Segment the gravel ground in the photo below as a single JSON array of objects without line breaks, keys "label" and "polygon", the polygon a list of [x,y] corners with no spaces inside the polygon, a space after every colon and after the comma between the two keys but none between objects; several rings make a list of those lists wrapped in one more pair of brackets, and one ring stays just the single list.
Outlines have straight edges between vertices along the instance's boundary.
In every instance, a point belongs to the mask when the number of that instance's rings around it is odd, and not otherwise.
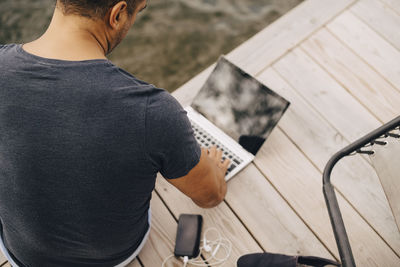
[{"label": "gravel ground", "polygon": [[[139,78],[166,89],[171,92],[205,68],[218,59],[219,55],[227,53],[304,0],[148,0],[148,8],[139,15],[135,24],[119,47],[115,49],[109,57],[114,63],[130,72]],[[43,33],[50,21],[54,6],[55,0],[0,0],[0,43],[28,42],[38,37]]]}]

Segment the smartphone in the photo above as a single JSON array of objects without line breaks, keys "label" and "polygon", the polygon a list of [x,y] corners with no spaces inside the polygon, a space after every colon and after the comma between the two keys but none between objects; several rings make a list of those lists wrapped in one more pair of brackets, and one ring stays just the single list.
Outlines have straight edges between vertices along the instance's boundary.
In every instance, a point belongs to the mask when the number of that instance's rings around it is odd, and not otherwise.
[{"label": "smartphone", "polygon": [[174,255],[178,257],[182,257],[186,256],[189,258],[193,258],[198,256],[200,252],[199,250],[203,219],[201,215],[191,214],[180,214],[178,221],[178,227],[177,231],[175,247],[174,251]]}]

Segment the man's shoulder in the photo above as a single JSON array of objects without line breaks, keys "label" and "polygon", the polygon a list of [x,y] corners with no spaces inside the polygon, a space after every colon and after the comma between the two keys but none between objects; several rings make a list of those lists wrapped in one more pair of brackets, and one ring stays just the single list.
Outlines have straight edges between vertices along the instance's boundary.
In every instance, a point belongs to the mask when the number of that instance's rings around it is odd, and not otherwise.
[{"label": "man's shoulder", "polygon": [[112,64],[114,69],[118,74],[119,78],[125,79],[126,82],[133,83],[134,85],[148,87],[154,87],[154,85],[139,79],[132,74],[125,70],[113,64]]},{"label": "man's shoulder", "polygon": [[18,44],[0,44],[0,49],[8,49],[13,47],[17,45]]},{"label": "man's shoulder", "polygon": [[3,54],[4,56],[4,53],[7,53],[11,51],[15,51],[13,50],[19,45],[15,44],[0,44],[0,54]]},{"label": "man's shoulder", "polygon": [[182,111],[183,109],[181,105],[169,92],[164,89],[154,87],[153,89],[149,91],[148,95],[147,108],[152,111],[156,113],[160,114],[160,116],[164,115],[165,116],[171,115],[171,113],[178,113]]},{"label": "man's shoulder", "polygon": [[152,84],[142,80],[136,77],[132,74],[125,70],[109,62],[109,64],[97,69],[98,82],[102,83],[104,87],[108,88],[112,88],[113,93],[119,95],[121,94],[126,97],[139,96],[146,96],[151,95],[160,90],[160,89]]},{"label": "man's shoulder", "polygon": [[139,79],[127,71],[121,68],[115,66],[115,67],[119,74],[119,77],[122,78],[136,90],[141,89],[147,94],[148,98],[148,105],[151,106],[165,107],[166,105],[175,107],[176,108],[181,108],[181,106],[177,100],[166,90],[162,88],[157,87],[154,85],[145,81]]},{"label": "man's shoulder", "polygon": [[176,99],[166,90],[158,87],[152,84],[137,78],[133,75],[127,71],[114,65],[115,70],[119,73],[114,77],[119,80],[119,88],[123,91],[127,90],[128,94],[137,95],[139,94],[147,97],[147,108],[156,112],[166,112],[169,110],[182,110],[182,107]]},{"label": "man's shoulder", "polygon": [[114,74],[110,74],[108,75],[112,75],[112,80],[118,80],[118,84],[125,88],[130,88],[137,91],[141,89],[147,93],[151,95],[151,94],[156,95],[161,92],[166,90],[158,88],[154,85],[150,83],[140,79],[136,77],[132,74],[125,70],[111,63],[113,71],[111,72]]}]

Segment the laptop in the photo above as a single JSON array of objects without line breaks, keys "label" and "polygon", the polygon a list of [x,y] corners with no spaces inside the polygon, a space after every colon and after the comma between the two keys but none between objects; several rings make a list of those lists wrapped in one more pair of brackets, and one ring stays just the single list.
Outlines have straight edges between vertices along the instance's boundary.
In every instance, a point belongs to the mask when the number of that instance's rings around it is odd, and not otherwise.
[{"label": "laptop", "polygon": [[193,128],[195,137],[201,147],[207,148],[214,146],[223,151],[223,160],[229,158],[231,162],[224,180],[229,180],[252,161],[258,151],[289,106],[289,102],[247,73],[229,61],[221,55],[215,68],[201,89],[191,105],[185,108]]}]

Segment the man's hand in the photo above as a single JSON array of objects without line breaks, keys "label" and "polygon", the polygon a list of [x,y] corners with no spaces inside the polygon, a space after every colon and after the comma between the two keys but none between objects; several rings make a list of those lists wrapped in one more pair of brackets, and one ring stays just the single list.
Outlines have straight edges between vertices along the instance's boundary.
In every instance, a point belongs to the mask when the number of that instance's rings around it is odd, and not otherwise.
[{"label": "man's hand", "polygon": [[169,179],[168,181],[182,192],[189,197],[199,206],[205,208],[211,208],[216,206],[221,202],[222,202],[226,194],[227,188],[225,178],[226,171],[230,163],[229,158],[222,162],[222,151],[217,149],[215,146],[209,149],[203,148],[199,163],[185,176],[177,179]]},{"label": "man's hand", "polygon": [[224,178],[231,160],[228,159],[225,159],[225,161],[222,161],[222,154],[223,154],[222,150],[217,149],[216,146],[212,146],[209,150],[205,148],[202,148],[202,151],[206,150],[208,152],[208,156],[211,158],[220,169],[223,173],[223,176]]}]

